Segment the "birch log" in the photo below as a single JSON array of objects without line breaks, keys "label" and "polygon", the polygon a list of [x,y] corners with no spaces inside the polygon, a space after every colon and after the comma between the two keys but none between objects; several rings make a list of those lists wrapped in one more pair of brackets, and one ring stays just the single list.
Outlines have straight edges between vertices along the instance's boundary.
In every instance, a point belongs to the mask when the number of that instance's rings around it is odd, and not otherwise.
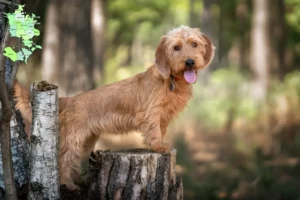
[{"label": "birch log", "polygon": [[30,149],[31,150],[30,171],[30,178],[28,199],[36,200],[49,199],[60,199],[59,184],[58,160],[59,130],[59,123],[58,116],[59,112],[58,107],[58,91],[57,87],[44,81],[32,85],[33,118]]},{"label": "birch log", "polygon": [[114,152],[106,151],[98,151],[90,157],[90,169],[93,179],[87,190],[81,194],[74,194],[73,196],[69,193],[63,191],[62,199],[86,199],[90,200],[94,199],[107,200],[120,200],[118,199],[129,200],[179,200],[183,199],[183,190],[181,178],[176,178],[175,172],[176,158],[176,150],[172,150],[170,154],[163,154],[153,153],[147,150],[135,149],[136,150]]},{"label": "birch log", "polygon": [[[19,113],[13,110],[12,111],[12,116],[10,121],[11,143],[12,158],[13,164],[14,174],[14,178],[16,186],[18,197],[22,199],[22,198],[26,197],[27,193],[28,193],[27,189],[28,183],[28,164],[29,144],[28,142],[26,133],[24,131],[24,126],[22,122],[22,119]],[[3,170],[1,166],[0,171],[0,189],[1,193],[0,198],[1,200],[1,195],[4,196],[4,185]],[[2,156],[0,153],[0,165],[2,165]],[[1,130],[0,133],[1,135]]]}]

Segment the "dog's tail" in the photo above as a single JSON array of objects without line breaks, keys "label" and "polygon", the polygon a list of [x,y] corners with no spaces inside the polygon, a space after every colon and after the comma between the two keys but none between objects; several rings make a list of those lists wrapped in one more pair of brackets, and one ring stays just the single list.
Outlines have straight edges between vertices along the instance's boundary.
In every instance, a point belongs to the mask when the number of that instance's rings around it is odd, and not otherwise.
[{"label": "dog's tail", "polygon": [[[14,84],[14,99],[16,103],[15,108],[20,111],[23,118],[23,121],[25,125],[25,131],[28,135],[28,137],[30,137],[30,133],[32,121],[32,116],[31,99],[29,90],[25,89],[19,82],[17,79]],[[60,114],[71,100],[71,98],[67,97],[63,97],[65,98],[59,98],[59,112]]]},{"label": "dog's tail", "polygon": [[22,87],[18,80],[16,80],[14,84],[14,99],[16,103],[16,109],[20,111],[22,116],[24,120],[28,121],[30,124],[32,121],[32,111],[30,103],[30,95],[29,90],[26,89]]},{"label": "dog's tail", "polygon": [[16,103],[15,108],[20,111],[23,118],[23,122],[25,125],[25,131],[27,134],[29,139],[30,137],[31,126],[32,120],[32,111],[30,103],[30,95],[29,90],[28,90],[21,86],[21,85],[18,80],[15,80],[14,87],[14,99]]},{"label": "dog's tail", "polygon": [[[30,102],[31,97],[30,96],[29,90],[26,89],[20,84],[18,80],[16,80],[14,84],[14,99],[16,103],[16,109],[20,111],[22,115],[23,119],[24,119],[31,123],[32,121],[32,110]],[[59,112],[60,114],[71,100],[71,98],[69,97],[60,97],[59,100]]]}]

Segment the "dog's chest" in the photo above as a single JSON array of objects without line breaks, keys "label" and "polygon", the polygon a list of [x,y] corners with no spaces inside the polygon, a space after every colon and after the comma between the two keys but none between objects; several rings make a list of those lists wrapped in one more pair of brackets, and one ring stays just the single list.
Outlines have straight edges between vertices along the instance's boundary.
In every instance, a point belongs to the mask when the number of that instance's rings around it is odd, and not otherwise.
[{"label": "dog's chest", "polygon": [[171,92],[163,98],[163,102],[161,106],[162,111],[161,118],[164,120],[168,121],[172,119],[173,117],[184,109],[187,103],[191,96],[191,93],[188,92],[184,93],[171,93]]}]

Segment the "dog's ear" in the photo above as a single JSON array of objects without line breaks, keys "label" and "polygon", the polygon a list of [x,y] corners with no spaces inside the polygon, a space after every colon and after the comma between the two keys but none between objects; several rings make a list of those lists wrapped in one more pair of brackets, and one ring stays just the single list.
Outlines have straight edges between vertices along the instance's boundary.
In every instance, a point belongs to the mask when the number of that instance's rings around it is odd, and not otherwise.
[{"label": "dog's ear", "polygon": [[206,35],[202,34],[201,33],[201,37],[206,41],[205,48],[206,51],[204,57],[204,67],[206,67],[212,62],[215,52],[215,48],[211,41]]},{"label": "dog's ear", "polygon": [[169,78],[171,71],[170,73],[170,69],[169,62],[168,61],[166,51],[167,53],[166,46],[166,37],[162,37],[158,46],[156,50],[155,57],[155,64],[159,72],[165,79]]}]

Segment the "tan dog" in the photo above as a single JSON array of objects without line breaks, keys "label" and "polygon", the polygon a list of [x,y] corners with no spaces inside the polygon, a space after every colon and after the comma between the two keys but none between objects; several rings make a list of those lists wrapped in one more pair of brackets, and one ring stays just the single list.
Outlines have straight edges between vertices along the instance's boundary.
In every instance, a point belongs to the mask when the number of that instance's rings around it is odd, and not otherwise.
[{"label": "tan dog", "polygon": [[[161,38],[155,54],[156,59],[154,64],[146,71],[130,78],[86,92],[70,98],[60,98],[60,132],[61,136],[60,145],[60,176],[62,184],[66,184],[69,189],[77,189],[73,181],[79,176],[81,161],[89,155],[93,148],[101,133],[123,134],[132,131],[139,131],[143,134],[145,144],[156,152],[167,152],[171,149],[167,144],[163,143],[163,138],[166,133],[167,129],[169,123],[178,112],[182,111],[192,94],[192,90],[191,83],[196,82],[197,70],[204,68],[209,65],[214,55],[214,47],[209,39],[198,30],[183,26],[171,31]],[[15,96],[17,101],[17,105],[26,120],[31,121],[31,110],[29,107],[29,94],[22,90],[21,86],[17,83],[15,86]]]}]

